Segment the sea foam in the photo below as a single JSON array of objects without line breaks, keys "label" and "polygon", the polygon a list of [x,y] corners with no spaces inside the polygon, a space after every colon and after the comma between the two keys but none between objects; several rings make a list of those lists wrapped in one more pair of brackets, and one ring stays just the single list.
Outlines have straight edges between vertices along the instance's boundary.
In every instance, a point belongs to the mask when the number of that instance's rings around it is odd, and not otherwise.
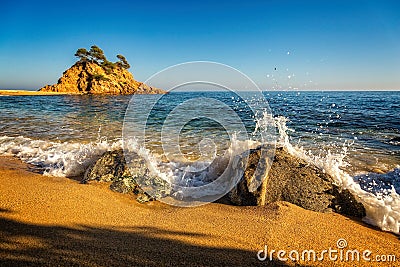
[{"label": "sea foam", "polygon": [[54,142],[41,140],[37,140],[21,136],[15,137],[2,136],[0,139],[0,154],[4,155],[15,156],[27,163],[32,164],[42,169],[44,175],[47,175],[59,177],[69,177],[81,175],[85,171],[87,167],[102,155],[105,151],[118,149],[122,147],[122,142],[109,142],[105,140],[101,140],[96,142],[85,143],[71,142]]},{"label": "sea foam", "polygon": [[[342,169],[350,164],[346,160],[347,150],[346,146],[343,146],[343,152],[339,154],[334,154],[329,151],[326,156],[313,155],[311,151],[306,151],[301,147],[291,145],[287,132],[290,130],[285,123],[289,120],[284,117],[276,117],[276,125],[280,133],[279,145],[283,146],[291,154],[315,165],[331,176],[332,176],[336,184],[342,189],[348,189],[364,206],[366,210],[366,216],[362,219],[368,223],[377,226],[383,230],[392,232],[398,234],[400,233],[400,196],[396,191],[395,187],[391,186],[389,190],[387,189],[385,195],[377,193],[378,188],[372,189],[368,191],[362,189],[359,182],[361,180],[353,177]],[[389,180],[393,183],[399,180],[399,172],[397,168],[395,170],[386,174],[372,174],[372,176],[377,176],[383,179]]]},{"label": "sea foam", "polygon": [[[291,144],[286,123],[288,119],[284,117],[275,117],[274,122],[279,133],[278,146],[283,146],[291,154],[317,166],[326,173],[332,176],[336,185],[343,189],[347,189],[366,207],[366,217],[362,219],[367,223],[377,226],[383,230],[400,234],[400,204],[399,185],[400,167],[386,174],[370,174],[366,176],[351,176],[343,169],[349,164],[346,160],[347,149],[344,145],[342,153],[336,154],[328,152],[325,156],[315,155],[310,151],[306,151],[300,146]],[[33,139],[21,136],[16,137],[2,136],[0,140],[0,155],[16,156],[25,162],[32,164],[41,168],[46,175],[66,177],[82,175],[89,165],[95,161],[106,151],[119,149],[123,147],[122,140],[115,141],[99,140],[95,142],[84,143],[74,142],[55,142]],[[222,171],[218,169],[206,168],[211,162],[198,162],[192,166],[198,169],[204,169],[204,173],[182,168],[187,166],[180,162],[162,162],[160,158],[153,157],[149,151],[136,145],[131,146],[151,164],[151,168],[162,178],[170,182],[180,181],[184,185],[189,182],[191,186],[201,186],[210,181],[208,180]],[[233,140],[230,153],[240,153],[244,151],[239,147],[254,147],[258,145],[254,140]],[[385,183],[385,187],[372,185],[380,183],[376,181],[390,182],[394,185],[390,186]],[[228,159],[222,157],[216,160],[221,162],[221,166],[227,166],[222,163]],[[271,118],[265,117],[270,123]],[[188,173],[194,173],[190,178]],[[260,125],[264,122],[256,122]]]}]

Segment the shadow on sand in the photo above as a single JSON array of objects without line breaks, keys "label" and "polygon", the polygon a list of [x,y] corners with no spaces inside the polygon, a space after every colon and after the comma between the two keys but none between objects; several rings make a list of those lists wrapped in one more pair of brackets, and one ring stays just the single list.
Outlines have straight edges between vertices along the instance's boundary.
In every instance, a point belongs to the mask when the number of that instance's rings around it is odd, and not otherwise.
[{"label": "shadow on sand", "polygon": [[[286,266],[276,262],[261,262],[257,260],[255,251],[250,251],[226,248],[211,247],[196,245],[175,239],[187,237],[206,240],[207,236],[187,231],[171,231],[150,227],[115,228],[111,227],[99,228],[83,225],[73,227],[38,225],[19,222],[8,218],[0,217],[0,266]],[[9,213],[13,211],[1,209],[0,213]]]}]

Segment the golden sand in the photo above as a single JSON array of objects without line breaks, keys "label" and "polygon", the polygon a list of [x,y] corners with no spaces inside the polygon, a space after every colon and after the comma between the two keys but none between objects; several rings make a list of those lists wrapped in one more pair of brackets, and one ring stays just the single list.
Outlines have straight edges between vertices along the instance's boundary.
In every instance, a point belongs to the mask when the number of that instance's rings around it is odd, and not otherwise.
[{"label": "golden sand", "polygon": [[63,95],[70,94],[72,93],[53,92],[32,91],[26,90],[0,90],[0,96],[38,96],[57,95]]},{"label": "golden sand", "polygon": [[[105,184],[94,183],[87,185],[65,178],[46,177],[32,172],[27,165],[14,158],[0,157],[0,266],[6,265],[87,266],[267,266],[279,264],[296,265],[292,262],[278,262],[276,253],[274,262],[257,260],[256,253],[267,245],[269,250],[301,251],[308,249],[319,251],[331,248],[336,249],[337,239],[344,238],[348,244],[347,249],[372,250],[373,256],[379,254],[396,254],[397,262],[385,263],[380,266],[395,266],[400,260],[400,241],[398,236],[369,227],[362,223],[334,213],[325,214],[308,211],[288,203],[282,202],[262,207],[239,207],[214,203],[194,208],[181,208],[169,206],[156,202],[145,204],[138,204],[129,196],[110,191]],[[326,259],[324,262],[314,261],[301,261],[296,264],[311,266],[329,266],[333,265],[356,266],[375,266],[370,262],[332,262]]]}]

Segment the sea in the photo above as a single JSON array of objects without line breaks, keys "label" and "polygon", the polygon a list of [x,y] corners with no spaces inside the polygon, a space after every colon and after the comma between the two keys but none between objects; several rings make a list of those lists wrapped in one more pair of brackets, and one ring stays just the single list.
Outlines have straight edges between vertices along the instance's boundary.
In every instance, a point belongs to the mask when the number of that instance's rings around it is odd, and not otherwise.
[{"label": "sea", "polygon": [[[292,154],[316,165],[334,178],[336,184],[344,189],[348,189],[365,205],[367,214],[363,221],[389,231],[400,234],[400,91],[283,91],[245,92],[239,93],[223,91],[174,92],[164,95],[104,96],[96,95],[14,96],[0,96],[0,155],[13,156],[33,165],[45,175],[56,177],[73,177],[83,175],[87,167],[107,151],[123,148],[128,139],[138,149],[146,151],[161,173],[171,180],[189,180],[200,186],[207,175],[189,176],[181,164],[203,165],[225,155],[228,150],[242,153],[244,149],[271,142],[284,147]],[[206,167],[203,172],[211,172]]]}]

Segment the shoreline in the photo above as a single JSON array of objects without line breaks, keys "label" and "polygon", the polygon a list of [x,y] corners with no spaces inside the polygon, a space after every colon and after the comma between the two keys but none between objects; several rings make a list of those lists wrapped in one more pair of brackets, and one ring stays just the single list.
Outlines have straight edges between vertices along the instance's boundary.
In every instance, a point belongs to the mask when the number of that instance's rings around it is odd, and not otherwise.
[{"label": "shoreline", "polygon": [[0,92],[0,96],[39,96],[58,95],[79,95],[77,94],[70,93],[56,92],[45,92],[39,91],[21,90],[2,90],[1,88]]},{"label": "shoreline", "polygon": [[[46,92],[40,91],[20,90],[6,90],[0,89],[0,96],[54,96],[61,95],[82,96],[87,95],[104,96],[108,96],[129,95],[135,95],[133,94],[124,94],[104,93],[94,93],[96,94],[90,93],[83,93],[63,92]],[[143,95],[147,95],[149,94],[145,94]]]},{"label": "shoreline", "polygon": [[[371,250],[374,255],[395,255],[399,262],[400,256],[398,249],[400,242],[399,236],[369,226],[362,222],[334,213],[319,213],[306,210],[285,202],[274,203],[263,207],[242,207],[213,203],[194,208],[182,208],[169,206],[159,202],[139,204],[128,195],[111,192],[106,184],[99,183],[83,184],[71,179],[46,176],[32,172],[29,166],[16,158],[1,156],[0,161],[0,259],[0,265],[52,265],[69,266],[73,264],[89,266],[108,266],[112,265],[127,266],[190,266],[194,265],[207,266],[266,266],[273,264],[324,266],[334,264],[345,266],[353,266],[354,262],[309,261],[291,262],[279,262],[274,254],[274,262],[257,260],[257,252],[267,245],[270,250],[303,250],[312,249],[318,251],[336,247],[337,240],[344,238],[348,243],[348,249]],[[360,261],[356,265],[371,266],[370,262]]]}]

